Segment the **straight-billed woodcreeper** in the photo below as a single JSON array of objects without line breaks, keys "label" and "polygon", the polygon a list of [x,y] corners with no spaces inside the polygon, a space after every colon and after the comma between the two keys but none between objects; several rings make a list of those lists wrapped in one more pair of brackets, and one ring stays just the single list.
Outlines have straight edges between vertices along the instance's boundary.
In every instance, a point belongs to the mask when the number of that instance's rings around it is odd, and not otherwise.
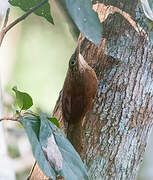
[{"label": "straight-billed woodcreeper", "polygon": [[81,153],[82,147],[82,129],[83,119],[93,103],[97,90],[98,86],[98,82],[97,77],[95,72],[87,63],[77,49],[70,59],[69,64],[69,66],[66,78],[64,83],[62,95],[62,112],[65,126],[67,127],[67,137],[78,152]]}]

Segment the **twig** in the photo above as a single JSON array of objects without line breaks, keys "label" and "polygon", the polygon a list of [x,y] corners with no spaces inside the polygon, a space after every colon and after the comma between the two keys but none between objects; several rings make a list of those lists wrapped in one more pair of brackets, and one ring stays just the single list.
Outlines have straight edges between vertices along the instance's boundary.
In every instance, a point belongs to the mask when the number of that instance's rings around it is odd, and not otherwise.
[{"label": "twig", "polygon": [[6,120],[17,121],[18,121],[18,118],[20,117],[2,117],[4,118],[0,118],[0,121]]},{"label": "twig", "polygon": [[4,22],[2,29],[0,33],[0,46],[1,46],[3,39],[5,35],[5,30],[8,20],[10,9],[11,8],[8,8],[6,14]]},{"label": "twig", "polygon": [[[0,46],[1,46],[3,39],[5,35],[10,29],[23,20],[33,12],[38,9],[46,3],[49,1],[47,0],[43,0],[41,3],[29,9],[25,14],[18,18],[13,22],[7,26],[2,29],[2,31],[0,33]],[[6,13],[6,17],[5,20],[7,18],[7,14]],[[4,25],[5,26],[5,22]]]},{"label": "twig", "polygon": [[13,22],[5,28],[5,33],[9,32],[7,31],[9,30],[14,26],[19,23],[19,22],[23,20],[33,12],[38,9],[47,2],[49,1],[47,0],[43,0],[41,3],[29,9],[25,14],[18,18]]},{"label": "twig", "polygon": [[5,28],[8,22],[9,15],[10,11],[10,8],[8,8],[6,14],[4,22],[3,29]]}]

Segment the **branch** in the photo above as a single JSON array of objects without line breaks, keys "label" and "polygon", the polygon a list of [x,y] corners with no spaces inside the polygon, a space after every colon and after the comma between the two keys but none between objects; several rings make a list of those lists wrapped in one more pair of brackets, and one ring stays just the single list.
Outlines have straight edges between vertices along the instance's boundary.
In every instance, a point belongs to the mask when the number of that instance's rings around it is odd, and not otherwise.
[{"label": "branch", "polygon": [[6,14],[4,23],[3,28],[3,30],[6,26],[8,21],[10,10],[10,8],[8,8]]},{"label": "branch", "polygon": [[4,22],[4,24],[0,33],[0,46],[1,46],[3,39],[6,33],[5,34],[5,30],[8,20],[10,9],[11,8],[8,8],[6,14]]},{"label": "branch", "polygon": [[6,120],[17,121],[18,121],[18,118],[20,117],[2,117],[4,118],[0,118],[0,121]]},{"label": "branch", "polygon": [[[6,23],[8,22],[4,22],[4,24],[3,28],[0,33],[0,46],[1,46],[3,39],[5,35],[10,29],[23,20],[27,17],[33,12],[38,9],[46,3],[49,1],[47,0],[43,0],[41,3],[29,9],[25,14],[18,18],[13,22],[7,26],[5,28],[5,23],[8,24]],[[6,13],[6,17],[5,20],[8,21],[8,16]]]}]

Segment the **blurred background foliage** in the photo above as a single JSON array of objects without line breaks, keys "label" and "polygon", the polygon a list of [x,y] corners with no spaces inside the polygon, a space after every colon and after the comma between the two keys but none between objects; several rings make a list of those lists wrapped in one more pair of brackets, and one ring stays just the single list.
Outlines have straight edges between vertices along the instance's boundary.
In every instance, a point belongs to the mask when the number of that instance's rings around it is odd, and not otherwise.
[{"label": "blurred background foliage", "polygon": [[[3,92],[4,111],[4,115],[8,116],[12,113],[11,104],[13,103],[12,92],[12,86],[17,85],[19,90],[29,93],[32,97],[34,101],[33,109],[36,111],[43,111],[48,113],[52,112],[60,91],[62,88],[68,66],[68,62],[70,57],[74,51],[76,44],[69,31],[68,26],[64,21],[58,11],[56,9],[52,14],[54,18],[55,25],[52,25],[42,18],[35,15],[31,15],[24,21],[12,29],[6,36],[0,50],[0,69],[1,81]],[[12,166],[16,174],[17,180],[25,180],[34,161],[31,151],[30,146],[24,131],[18,124],[11,122],[5,122],[4,127],[6,131],[6,141],[8,152],[11,158]],[[152,151],[153,143],[150,138],[149,144],[146,152],[144,161],[139,172],[138,180],[153,180],[153,172]],[[11,8],[10,21],[20,16],[23,12],[17,8]],[[152,133],[151,137],[153,137]]]},{"label": "blurred background foliage", "polygon": [[[69,32],[68,27],[66,23],[62,21],[58,15],[54,13],[55,25],[52,25],[42,18],[35,15],[29,16],[26,20],[21,23],[15,33],[16,33],[17,39],[14,36],[15,47],[11,47],[15,50],[15,55],[14,59],[10,58],[9,61],[14,61],[11,71],[9,74],[9,81],[5,86],[8,92],[10,91],[12,86],[17,85],[19,89],[29,93],[33,97],[34,103],[34,107],[42,109],[45,111],[50,112],[52,111],[58,96],[59,91],[61,90],[66,72],[69,59],[74,50],[76,43],[71,36]],[[18,9],[14,9],[13,12],[17,18],[22,12]],[[9,43],[10,39],[6,42]]]}]

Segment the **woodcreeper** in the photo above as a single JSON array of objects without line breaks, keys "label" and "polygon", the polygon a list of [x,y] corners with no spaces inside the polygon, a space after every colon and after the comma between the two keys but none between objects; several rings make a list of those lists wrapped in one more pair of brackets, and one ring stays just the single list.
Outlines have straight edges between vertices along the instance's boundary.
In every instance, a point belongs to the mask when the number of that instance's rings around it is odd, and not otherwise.
[{"label": "woodcreeper", "polygon": [[98,86],[98,82],[96,74],[94,70],[89,66],[80,53],[77,49],[70,59],[69,64],[69,66],[66,78],[64,83],[62,95],[62,112],[64,120],[64,123],[67,127],[67,136],[70,141],[77,151],[80,153],[82,148],[82,127],[83,119],[93,103],[97,90]]}]

